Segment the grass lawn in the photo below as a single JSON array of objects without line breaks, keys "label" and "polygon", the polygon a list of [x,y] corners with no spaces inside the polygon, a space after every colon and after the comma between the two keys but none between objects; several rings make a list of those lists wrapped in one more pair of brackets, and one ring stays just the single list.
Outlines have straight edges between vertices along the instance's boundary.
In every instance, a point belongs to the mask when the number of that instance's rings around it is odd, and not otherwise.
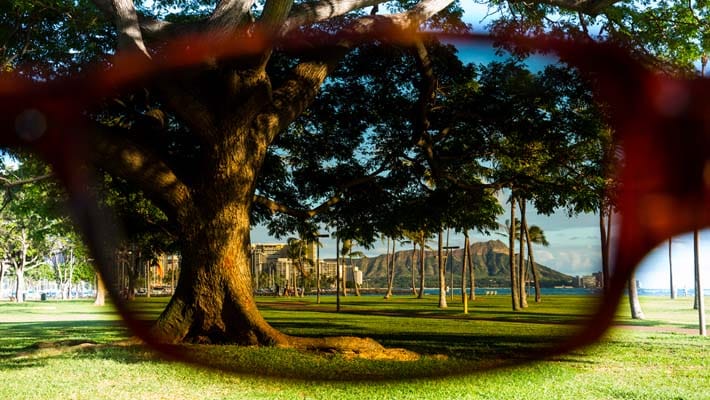
[{"label": "grass lawn", "polygon": [[[272,325],[292,335],[350,335],[371,337],[389,347],[403,347],[423,354],[421,360],[407,362],[377,361],[299,353],[291,350],[229,346],[180,346],[180,351],[191,351],[213,369],[164,360],[144,346],[94,346],[73,351],[60,350],[51,347],[38,350],[27,348],[37,342],[69,340],[109,343],[130,336],[110,306],[97,308],[84,301],[58,302],[0,303],[0,399],[427,399],[710,399],[710,339],[689,334],[697,314],[692,309],[692,299],[641,298],[647,319],[641,322],[629,320],[626,303],[621,306],[617,318],[618,324],[601,343],[549,360],[527,363],[516,362],[528,349],[540,349],[573,334],[591,304],[588,297],[550,296],[521,313],[510,313],[508,297],[481,297],[471,305],[471,314],[464,315],[458,302],[452,302],[448,310],[437,310],[436,299],[415,300],[402,296],[386,301],[377,297],[345,298],[341,314],[334,313],[334,298],[325,297],[319,306],[313,298],[258,298],[261,310]],[[148,320],[155,317],[165,304],[165,298],[137,300],[135,310]],[[503,362],[514,364],[506,368],[460,374]]]}]

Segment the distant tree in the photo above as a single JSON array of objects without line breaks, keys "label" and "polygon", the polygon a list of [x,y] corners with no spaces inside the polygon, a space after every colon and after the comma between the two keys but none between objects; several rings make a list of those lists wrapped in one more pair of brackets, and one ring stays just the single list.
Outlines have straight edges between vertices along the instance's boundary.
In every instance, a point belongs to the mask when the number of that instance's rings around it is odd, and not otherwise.
[{"label": "distant tree", "polygon": [[668,237],[668,251],[669,273],[670,295],[671,300],[672,299],[676,299],[676,292],[674,284],[673,274],[672,251],[672,237]]}]

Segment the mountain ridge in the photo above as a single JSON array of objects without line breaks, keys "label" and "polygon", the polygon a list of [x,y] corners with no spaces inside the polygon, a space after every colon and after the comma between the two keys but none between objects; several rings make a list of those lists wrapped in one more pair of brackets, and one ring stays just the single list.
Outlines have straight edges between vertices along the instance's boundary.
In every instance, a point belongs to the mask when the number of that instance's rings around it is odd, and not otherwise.
[{"label": "mountain ridge", "polygon": [[[498,239],[484,242],[475,242],[470,245],[470,249],[475,272],[476,286],[497,287],[506,287],[510,285],[510,276],[508,247]],[[387,255],[382,254],[374,257],[352,258],[352,265],[362,271],[364,283],[370,287],[386,287],[386,263]],[[395,281],[394,286],[402,288],[411,286],[412,248],[408,250],[398,250],[395,254]],[[570,276],[536,262],[542,287],[549,287],[572,284],[574,278]],[[446,272],[447,280],[450,284],[452,265],[454,277],[454,286],[460,286],[461,266],[463,255],[463,248],[450,250],[451,258],[447,260]],[[433,282],[438,282],[437,250],[425,250],[425,286],[433,286]],[[419,284],[419,248],[414,259],[416,283]],[[345,256],[345,264],[350,266],[350,259]],[[528,271],[528,280],[532,280],[532,272]],[[349,271],[347,280],[352,280],[352,275]]]}]

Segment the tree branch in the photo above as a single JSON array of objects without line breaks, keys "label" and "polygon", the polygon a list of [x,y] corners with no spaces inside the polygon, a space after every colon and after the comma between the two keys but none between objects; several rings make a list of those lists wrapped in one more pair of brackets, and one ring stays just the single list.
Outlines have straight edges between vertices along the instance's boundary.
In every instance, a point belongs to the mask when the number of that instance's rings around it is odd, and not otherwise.
[{"label": "tree branch", "polygon": [[296,27],[308,25],[338,16],[343,15],[351,11],[371,6],[374,6],[385,1],[381,0],[343,0],[339,1],[327,0],[313,2],[303,3],[293,6],[289,17],[285,20],[279,33],[281,37]]},{"label": "tree branch", "polygon": [[114,132],[117,129],[111,129],[99,124],[94,124],[90,138],[92,149],[93,162],[105,169],[112,174],[126,179],[137,186],[150,199],[171,219],[179,223],[188,222],[183,220],[187,214],[193,210],[194,204],[189,186],[183,183],[168,165],[159,158],[145,149],[134,144]]},{"label": "tree branch", "polygon": [[150,59],[150,56],[144,43],[138,16],[134,5],[133,0],[93,0],[94,4],[103,12],[108,16],[113,19],[119,35],[118,44],[118,49],[124,51],[133,51],[137,50]]},{"label": "tree branch", "polygon": [[329,199],[320,205],[312,209],[305,209],[293,208],[260,195],[254,195],[253,200],[254,203],[262,206],[275,213],[277,212],[289,215],[301,219],[306,219],[314,217],[316,215],[325,211],[342,200],[341,196],[334,196]]},{"label": "tree branch", "polygon": [[220,0],[208,20],[208,25],[211,29],[215,29],[219,31],[225,31],[232,32],[243,24],[245,17],[249,15],[250,9],[254,3],[254,0]]},{"label": "tree branch", "polygon": [[[539,0],[538,3],[550,5],[573,11],[577,11],[591,16],[595,16],[603,12],[607,8],[623,0]],[[514,2],[524,2],[524,0],[517,0]]]}]

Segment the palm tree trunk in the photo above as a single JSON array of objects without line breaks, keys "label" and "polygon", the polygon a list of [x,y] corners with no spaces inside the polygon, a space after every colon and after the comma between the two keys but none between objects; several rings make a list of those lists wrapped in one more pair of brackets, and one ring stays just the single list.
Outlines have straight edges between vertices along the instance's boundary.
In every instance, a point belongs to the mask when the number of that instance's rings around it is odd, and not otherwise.
[{"label": "palm tree trunk", "polygon": [[439,281],[439,301],[438,308],[447,308],[446,291],[446,285],[445,266],[443,254],[443,231],[440,231],[438,238],[438,259]]},{"label": "palm tree trunk", "polygon": [[532,242],[529,233],[526,221],[523,225],[525,230],[528,252],[528,262],[532,271],[533,279],[535,290],[535,303],[541,303],[541,290],[540,283],[539,274],[537,266],[534,261]]},{"label": "palm tree trunk", "polygon": [[419,292],[417,298],[422,299],[424,295],[425,281],[425,252],[424,254],[425,248],[425,242],[424,240],[420,243],[419,262]]},{"label": "palm tree trunk", "polygon": [[[391,298],[393,294],[393,283],[395,271],[394,272],[395,267],[396,251],[396,241],[392,239],[392,251],[391,264],[389,268],[388,267],[388,272],[387,291],[384,298],[387,299]],[[389,238],[388,240],[388,253],[389,251]]]},{"label": "palm tree trunk", "polygon": [[628,293],[630,305],[631,315],[632,319],[637,319],[644,320],[644,314],[641,308],[639,300],[637,287],[636,282],[635,274],[632,274],[629,279],[628,286]]},{"label": "palm tree trunk", "polygon": [[475,276],[474,265],[472,260],[472,256],[470,252],[470,247],[469,249],[468,265],[469,275],[469,284],[470,288],[469,299],[470,301],[474,301],[476,299],[475,292]]},{"label": "palm tree trunk", "polygon": [[416,242],[412,239],[413,247],[411,259],[411,287],[413,296],[417,296],[418,295],[415,282],[415,268],[416,246]]},{"label": "palm tree trunk", "polygon": [[511,291],[512,309],[515,311],[519,310],[519,306],[518,279],[515,263],[515,253],[514,248],[516,243],[515,232],[515,216],[516,200],[512,195],[511,198],[510,224],[509,231],[509,262],[511,282]]},{"label": "palm tree trunk", "polygon": [[610,286],[609,283],[610,274],[609,261],[609,247],[608,234],[605,221],[605,207],[601,206],[599,212],[599,222],[600,232],[602,267],[603,289],[606,294]]},{"label": "palm tree trunk", "polygon": [[468,232],[464,231],[465,240],[464,244],[464,248],[462,264],[461,281],[461,290],[462,302],[464,306],[464,313],[467,314],[468,312],[468,295],[466,292],[466,275],[468,263],[468,258],[470,258],[469,249],[469,239]]},{"label": "palm tree trunk", "polygon": [[524,226],[526,222],[526,202],[524,198],[519,199],[519,204],[521,215],[520,229],[519,246],[518,273],[519,271],[519,287],[520,293],[519,295],[521,308],[527,308],[528,306],[527,300],[526,285],[527,276],[525,268],[524,246],[525,240],[525,233]]},{"label": "palm tree trunk", "polygon": [[340,261],[340,244],[339,237],[336,236],[336,311],[340,312],[340,291],[341,279],[340,274],[341,276]]}]

